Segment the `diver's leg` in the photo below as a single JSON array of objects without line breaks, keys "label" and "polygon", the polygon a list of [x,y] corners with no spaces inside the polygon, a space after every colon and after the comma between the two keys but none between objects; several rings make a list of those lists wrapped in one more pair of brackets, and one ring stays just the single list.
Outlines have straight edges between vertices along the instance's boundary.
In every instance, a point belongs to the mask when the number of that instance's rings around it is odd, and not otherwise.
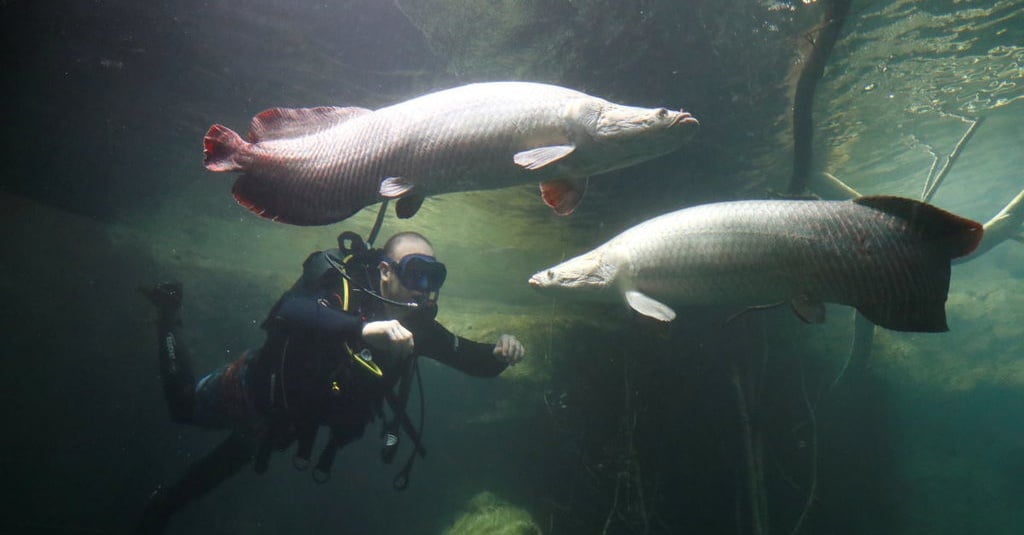
[{"label": "diver's leg", "polygon": [[158,533],[162,532],[171,516],[193,501],[198,499],[249,464],[254,455],[254,443],[252,437],[239,431],[234,431],[210,453],[191,464],[182,478],[170,487],[160,487],[150,497],[137,529],[137,533]]},{"label": "diver's leg", "polygon": [[159,366],[165,398],[173,421],[180,423],[188,423],[192,421],[196,380],[191,368],[190,353],[178,334],[182,324],[180,311],[182,300],[182,284],[177,282],[163,282],[142,291],[158,309]]}]

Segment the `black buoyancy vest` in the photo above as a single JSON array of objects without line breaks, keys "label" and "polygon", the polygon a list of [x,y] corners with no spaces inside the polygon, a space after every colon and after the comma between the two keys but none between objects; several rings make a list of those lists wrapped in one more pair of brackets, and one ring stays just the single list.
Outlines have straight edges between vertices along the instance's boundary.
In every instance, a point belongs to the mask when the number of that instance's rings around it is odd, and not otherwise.
[{"label": "black buoyancy vest", "polygon": [[[319,427],[330,423],[332,416],[357,420],[338,425],[331,425],[332,433],[314,468],[313,477],[318,483],[326,482],[338,449],[361,436],[363,427],[377,416],[382,416],[381,401],[386,399],[394,415],[382,434],[388,435],[381,457],[388,463],[394,455],[399,426],[406,431],[416,446],[412,455],[426,455],[419,439],[419,433],[405,414],[414,369],[412,357],[389,367],[387,375],[358,340],[345,341],[345,346],[331,361],[332,371],[323,375],[326,382],[308,389],[295,390],[284,384],[290,333],[273,321],[283,298],[274,305],[263,327],[269,334],[261,355],[262,365],[269,375],[270,399],[267,406],[270,417],[255,459],[255,469],[259,474],[266,470],[271,449],[284,450],[297,440],[299,444],[292,463],[298,470],[309,467],[314,441]],[[297,294],[327,300],[332,307],[367,318],[371,316],[379,304],[368,295],[379,287],[379,272],[376,268],[383,254],[381,250],[369,249],[355,233],[344,233],[338,238],[339,248],[311,254],[303,264],[303,275],[284,296]],[[304,402],[297,400],[294,407],[284,405],[288,391],[314,393]],[[395,488],[405,488],[411,463],[395,479]],[[359,398],[358,410],[338,410],[348,401],[345,396]],[[397,383],[399,392],[396,396],[394,388]],[[324,371],[324,363],[318,363]]]}]

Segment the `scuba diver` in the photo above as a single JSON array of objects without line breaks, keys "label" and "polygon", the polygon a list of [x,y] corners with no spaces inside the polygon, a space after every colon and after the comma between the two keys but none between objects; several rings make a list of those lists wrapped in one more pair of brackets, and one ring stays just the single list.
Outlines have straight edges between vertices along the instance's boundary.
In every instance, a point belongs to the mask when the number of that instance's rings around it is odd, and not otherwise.
[{"label": "scuba diver", "polygon": [[158,310],[159,364],[164,392],[173,421],[210,429],[231,429],[230,435],[210,453],[193,463],[175,484],[157,489],[151,496],[137,529],[142,533],[160,532],[173,514],[252,462],[257,473],[265,472],[271,450],[283,450],[297,443],[293,464],[300,469],[309,468],[316,433],[322,425],[331,433],[312,470],[316,482],[326,481],[337,450],[361,437],[367,424],[379,417],[383,419],[382,460],[391,463],[403,431],[413,443],[412,452],[393,483],[397,490],[405,488],[414,458],[425,454],[418,431],[404,411],[413,381],[419,380],[416,356],[427,356],[470,375],[493,378],[524,358],[524,347],[514,336],[502,334],[496,344],[477,343],[452,334],[435,320],[438,294],[446,278],[446,267],[435,258],[431,242],[416,232],[402,232],[391,237],[381,250],[371,248],[355,233],[345,232],[338,237],[338,248],[313,253],[304,261],[302,277],[276,302],[262,325],[267,334],[264,344],[196,381],[189,362],[191,356],[180,338],[182,290],[181,283],[162,283],[142,290]]}]

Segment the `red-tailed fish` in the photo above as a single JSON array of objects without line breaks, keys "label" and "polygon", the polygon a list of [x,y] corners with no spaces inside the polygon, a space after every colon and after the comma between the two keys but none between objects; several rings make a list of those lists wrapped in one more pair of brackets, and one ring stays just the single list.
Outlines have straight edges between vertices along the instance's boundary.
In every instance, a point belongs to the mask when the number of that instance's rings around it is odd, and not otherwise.
[{"label": "red-tailed fish", "polygon": [[396,212],[400,218],[414,215],[427,195],[503,187],[534,181],[541,182],[542,199],[561,215],[571,214],[579,202],[588,176],[625,167],[676,150],[698,130],[698,121],[688,112],[625,106],[555,85],[520,82],[477,83],[432,93],[374,111],[359,107],[277,108],[264,111],[252,119],[248,141],[223,125],[213,125],[204,138],[205,168],[214,171],[242,171],[232,190],[238,203],[266,218],[298,225],[320,225],[344,220],[364,207],[386,198],[397,199]]}]

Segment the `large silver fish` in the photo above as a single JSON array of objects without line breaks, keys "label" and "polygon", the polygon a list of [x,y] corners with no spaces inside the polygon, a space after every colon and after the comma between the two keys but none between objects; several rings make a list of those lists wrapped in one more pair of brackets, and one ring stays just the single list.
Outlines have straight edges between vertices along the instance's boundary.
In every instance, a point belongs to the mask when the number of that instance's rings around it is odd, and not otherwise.
[{"label": "large silver fish", "polygon": [[970,253],[982,239],[982,225],[921,202],[903,198],[878,196],[845,201],[743,201],[701,205],[659,216],[630,228],[598,248],[533,275],[528,282],[537,289],[561,288],[579,293],[620,294],[631,308],[646,316],[669,322],[676,316],[670,305],[707,304],[764,305],[789,302],[800,317],[809,322],[824,321],[824,302],[852,305],[875,324],[894,330],[931,332],[948,330],[944,309],[950,278],[950,260]]},{"label": "large silver fish", "polygon": [[624,106],[558,86],[516,81],[473,84],[433,93],[375,111],[353,107],[344,108],[270,109],[253,118],[248,141],[222,125],[213,125],[204,138],[205,168],[215,171],[243,171],[232,191],[238,202],[263,217],[298,225],[319,225],[343,220],[366,206],[386,198],[399,198],[395,208],[400,218],[413,216],[426,195],[493,188],[540,180],[543,199],[559,214],[566,215],[574,210],[584,192],[586,177],[642,162],[678,148],[697,131],[698,121],[687,112]]}]

